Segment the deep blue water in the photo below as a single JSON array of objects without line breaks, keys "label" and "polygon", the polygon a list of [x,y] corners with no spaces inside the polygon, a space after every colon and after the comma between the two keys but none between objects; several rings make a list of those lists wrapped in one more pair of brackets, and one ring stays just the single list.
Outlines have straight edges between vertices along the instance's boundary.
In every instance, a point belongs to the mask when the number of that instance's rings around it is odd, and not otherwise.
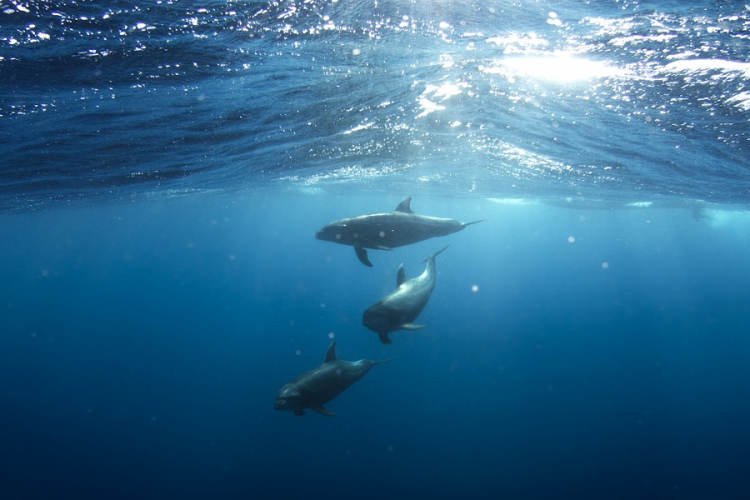
[{"label": "deep blue water", "polygon": [[[750,172],[746,160],[750,151],[750,9],[738,1],[455,2],[439,1],[118,2],[11,2],[0,7],[0,499],[278,498],[745,499],[750,491],[750,286]],[[350,248],[314,239],[314,232],[333,219],[392,210],[407,195],[416,213],[484,222],[456,234],[389,251],[370,250],[373,269],[361,265]],[[341,359],[387,359],[330,404],[335,417],[274,411],[275,394],[285,382],[322,362],[332,337]],[[437,259],[437,287],[419,320],[425,330],[392,333],[393,345],[384,345],[360,323],[364,310],[395,287],[397,267],[404,262],[408,278],[423,271],[423,259],[450,242]]]}]

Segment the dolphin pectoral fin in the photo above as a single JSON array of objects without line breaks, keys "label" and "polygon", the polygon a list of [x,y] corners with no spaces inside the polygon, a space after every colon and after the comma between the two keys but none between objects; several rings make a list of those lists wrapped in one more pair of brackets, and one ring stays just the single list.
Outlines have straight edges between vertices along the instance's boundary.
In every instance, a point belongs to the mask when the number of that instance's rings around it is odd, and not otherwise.
[{"label": "dolphin pectoral fin", "polygon": [[400,287],[406,280],[404,265],[402,264],[401,264],[398,269],[397,276],[397,287]]},{"label": "dolphin pectoral fin", "polygon": [[369,267],[373,267],[372,263],[369,261],[366,249],[362,247],[356,246],[354,248],[357,256],[360,261],[361,262],[365,265]]},{"label": "dolphin pectoral fin", "polygon": [[425,328],[426,325],[420,325],[408,323],[407,323],[400,325],[400,329],[405,330],[417,330]]},{"label": "dolphin pectoral fin", "polygon": [[390,344],[393,342],[389,339],[387,331],[383,333],[379,333],[379,337],[381,342],[385,344]]},{"label": "dolphin pectoral fin", "polygon": [[336,414],[326,409],[322,406],[318,405],[319,406],[311,406],[311,409],[323,415],[328,416],[335,416]]},{"label": "dolphin pectoral fin", "polygon": [[296,416],[301,416],[305,414],[305,412],[303,410],[299,409],[293,411]]}]

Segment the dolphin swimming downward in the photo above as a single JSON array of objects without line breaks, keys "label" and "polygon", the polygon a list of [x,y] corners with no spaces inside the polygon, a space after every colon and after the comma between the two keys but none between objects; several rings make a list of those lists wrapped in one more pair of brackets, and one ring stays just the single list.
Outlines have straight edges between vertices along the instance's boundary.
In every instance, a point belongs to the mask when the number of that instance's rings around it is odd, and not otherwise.
[{"label": "dolphin swimming downward", "polygon": [[465,223],[452,219],[431,217],[415,214],[410,207],[411,197],[406,197],[396,208],[393,212],[365,215],[338,220],[328,224],[314,235],[318,239],[353,246],[357,256],[364,265],[372,268],[372,263],[368,260],[367,249],[390,250],[394,248],[422,241],[430,238],[448,235],[461,230],[469,225],[481,222],[486,219]]},{"label": "dolphin swimming downward", "polygon": [[362,378],[373,366],[387,361],[372,361],[365,359],[357,361],[346,361],[337,359],[335,352],[335,340],[329,346],[324,363],[299,376],[283,386],[277,394],[277,399],[274,406],[276,410],[288,410],[299,416],[304,415],[304,409],[309,408],[328,417],[336,415],[322,406],[333,399],[354,383]]},{"label": "dolphin swimming downward", "polygon": [[412,323],[419,315],[427,303],[435,287],[436,273],[435,258],[448,247],[446,246],[426,259],[427,264],[422,275],[406,281],[404,266],[402,263],[398,269],[396,290],[389,294],[366,310],[363,316],[363,325],[378,334],[381,341],[386,344],[390,344],[389,333],[398,330],[417,330],[425,327],[425,325],[416,325]]}]

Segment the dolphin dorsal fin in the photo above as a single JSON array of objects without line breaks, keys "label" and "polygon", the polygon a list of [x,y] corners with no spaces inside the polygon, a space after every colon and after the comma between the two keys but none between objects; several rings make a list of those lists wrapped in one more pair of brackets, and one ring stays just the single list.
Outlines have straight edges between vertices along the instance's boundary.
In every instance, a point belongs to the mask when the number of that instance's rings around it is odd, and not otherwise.
[{"label": "dolphin dorsal fin", "polygon": [[410,207],[411,197],[407,197],[399,203],[399,204],[394,211],[399,212],[409,213],[413,213],[413,212]]},{"label": "dolphin dorsal fin", "polygon": [[328,348],[324,363],[333,362],[331,361],[336,361],[337,359],[335,352],[335,346],[336,342],[334,341],[333,341]]},{"label": "dolphin dorsal fin", "polygon": [[406,280],[404,265],[402,263],[399,267],[397,274],[397,287],[400,287]]}]

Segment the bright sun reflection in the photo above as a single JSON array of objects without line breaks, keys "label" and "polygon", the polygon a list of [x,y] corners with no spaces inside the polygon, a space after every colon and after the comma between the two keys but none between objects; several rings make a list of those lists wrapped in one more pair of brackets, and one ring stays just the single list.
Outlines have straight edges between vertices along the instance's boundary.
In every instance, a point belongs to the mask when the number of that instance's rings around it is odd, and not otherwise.
[{"label": "bright sun reflection", "polygon": [[625,75],[625,71],[619,68],[611,66],[605,62],[593,61],[566,52],[557,52],[547,55],[533,55],[512,57],[495,61],[494,66],[478,68],[485,73],[502,75],[509,79],[522,78],[537,79],[561,83],[570,83],[601,78],[619,77]]}]

